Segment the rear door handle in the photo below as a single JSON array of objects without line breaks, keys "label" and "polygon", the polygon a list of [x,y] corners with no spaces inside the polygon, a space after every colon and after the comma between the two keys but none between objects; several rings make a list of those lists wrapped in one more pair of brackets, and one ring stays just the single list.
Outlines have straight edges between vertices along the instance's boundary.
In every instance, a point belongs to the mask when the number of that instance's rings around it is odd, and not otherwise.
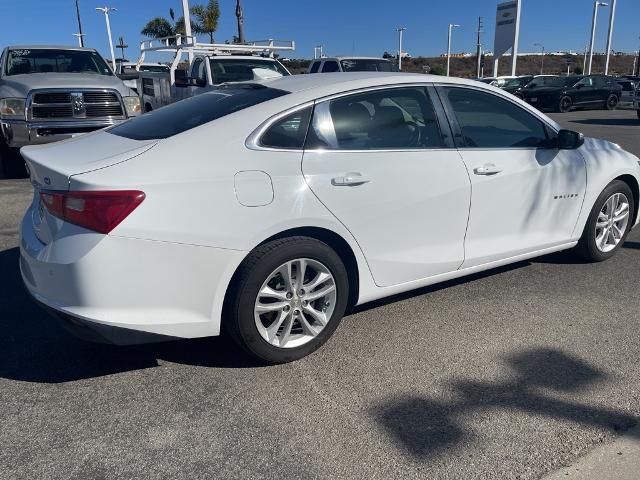
[{"label": "rear door handle", "polygon": [[477,167],[473,170],[474,174],[479,175],[487,175],[485,176],[495,175],[501,172],[502,170],[497,167],[496,165],[492,164],[485,164],[485,165],[478,167]]},{"label": "rear door handle", "polygon": [[361,174],[357,172],[352,172],[344,175],[344,176],[332,178],[331,183],[335,186],[356,186],[364,184],[372,181]]}]

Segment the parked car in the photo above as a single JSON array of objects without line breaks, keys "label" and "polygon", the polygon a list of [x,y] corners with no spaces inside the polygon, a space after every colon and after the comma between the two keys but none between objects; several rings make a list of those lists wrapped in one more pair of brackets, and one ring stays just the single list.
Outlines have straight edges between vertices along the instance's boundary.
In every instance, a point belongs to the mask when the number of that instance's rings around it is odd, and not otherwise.
[{"label": "parked car", "polygon": [[617,82],[622,88],[620,99],[618,104],[618,108],[625,109],[635,109],[635,102],[634,104],[636,85],[634,81],[622,79],[617,79]]},{"label": "parked car", "polygon": [[116,124],[140,113],[140,103],[136,94],[117,77],[96,50],[59,46],[28,45],[6,47],[0,56],[0,160],[6,176],[24,175],[24,163],[18,152],[19,148],[26,145],[49,143]]},{"label": "parked car", "polygon": [[[276,51],[291,51],[295,49],[295,41],[269,41],[249,42],[242,44],[212,44],[196,43],[194,39],[186,43],[181,35],[169,37],[143,42],[140,57],[137,63],[143,64],[147,53],[165,52],[171,54],[173,58],[168,72],[139,71],[140,98],[144,112],[148,112],[177,101],[207,92],[224,83],[255,81],[291,75],[284,65],[274,57]],[[185,53],[191,53],[193,58],[186,71],[178,68]]]},{"label": "parked car", "polygon": [[525,75],[505,81],[500,87],[504,90],[516,96],[520,96],[521,90],[535,77],[531,75]]},{"label": "parked car", "polygon": [[370,57],[358,57],[352,56],[350,57],[325,57],[312,61],[308,68],[307,73],[355,72],[369,71],[372,72],[392,72],[397,71],[397,67],[389,60],[384,58]]},{"label": "parked car", "polygon": [[523,99],[526,94],[530,89],[534,88],[538,88],[544,86],[548,86],[554,79],[559,77],[555,75],[537,75],[530,78],[530,80],[523,85],[516,89],[512,92],[510,92],[519,98]]},{"label": "parked car", "polygon": [[528,88],[524,95],[524,100],[541,110],[547,110],[563,112],[567,112],[575,108],[590,109],[603,109],[612,110],[616,108],[620,100],[622,88],[613,77],[601,75],[590,75],[588,76],[578,76],[556,77],[548,85],[534,88]]},{"label": "parked car", "polygon": [[639,159],[614,144],[566,130],[534,108],[499,89],[468,80],[424,75],[370,72],[290,76],[263,82],[227,85],[73,141],[36,148],[23,148],[36,194],[21,223],[20,266],[24,283],[33,297],[73,327],[122,344],[140,341],[136,334],[190,338],[228,334],[257,359],[272,363],[292,361],[313,352],[334,333],[347,307],[541,255],[572,248],[589,262],[607,260],[619,250],[632,226],[638,223]]}]

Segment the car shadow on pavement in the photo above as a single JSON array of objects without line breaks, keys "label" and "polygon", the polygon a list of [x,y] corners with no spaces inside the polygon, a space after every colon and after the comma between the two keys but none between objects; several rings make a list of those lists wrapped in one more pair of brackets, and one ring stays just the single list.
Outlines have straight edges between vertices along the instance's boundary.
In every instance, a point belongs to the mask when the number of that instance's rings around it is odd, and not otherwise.
[{"label": "car shadow on pavement", "polygon": [[637,118],[601,118],[599,119],[570,120],[571,123],[581,124],[588,125],[611,126],[638,126],[640,122]]},{"label": "car shadow on pavement", "polygon": [[189,365],[228,368],[244,368],[256,366],[227,338],[211,338],[173,341],[161,343],[124,347],[88,342],[78,339],[68,332],[30,299],[23,286],[18,267],[19,248],[0,251],[0,372],[0,378],[43,383],[59,383],[154,367],[159,365],[159,360]]},{"label": "car shadow on pavement", "polygon": [[624,243],[623,248],[630,249],[640,250],[640,242],[628,241]]},{"label": "car shadow on pavement", "polygon": [[502,359],[509,369],[509,379],[495,383],[464,379],[454,379],[446,384],[456,401],[442,402],[421,396],[413,395],[391,399],[372,408],[369,413],[390,435],[397,439],[401,449],[414,456],[419,457],[434,455],[464,440],[468,441],[474,434],[464,428],[464,416],[476,414],[488,415],[492,409],[522,412],[595,427],[616,432],[624,431],[637,424],[638,418],[630,414],[606,408],[600,408],[567,399],[568,394],[576,394],[590,386],[609,379],[608,375],[580,359],[556,349],[538,348],[515,352]]}]

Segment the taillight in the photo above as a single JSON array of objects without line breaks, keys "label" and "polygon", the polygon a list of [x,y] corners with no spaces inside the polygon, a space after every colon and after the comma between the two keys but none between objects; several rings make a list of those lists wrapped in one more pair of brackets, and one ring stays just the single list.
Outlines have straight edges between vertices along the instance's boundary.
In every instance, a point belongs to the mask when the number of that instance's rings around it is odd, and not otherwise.
[{"label": "taillight", "polygon": [[106,234],[110,232],[128,216],[145,198],[144,192],[123,190],[121,191],[74,191],[70,192],[50,191],[41,191],[40,197],[43,204],[51,214],[66,221],[100,233]]}]

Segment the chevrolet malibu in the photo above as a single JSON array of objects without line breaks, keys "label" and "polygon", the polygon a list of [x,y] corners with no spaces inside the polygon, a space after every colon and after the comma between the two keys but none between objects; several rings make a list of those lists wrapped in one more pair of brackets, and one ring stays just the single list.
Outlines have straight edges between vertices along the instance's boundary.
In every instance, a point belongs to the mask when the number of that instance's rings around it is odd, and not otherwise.
[{"label": "chevrolet malibu", "polygon": [[269,81],[226,85],[217,90],[163,108],[111,128],[55,144],[22,148],[34,188],[33,201],[22,221],[20,266],[23,280],[32,297],[81,334],[124,344],[166,338],[192,338],[228,334],[252,355],[267,363],[288,362],[312,353],[333,334],[347,308],[387,296],[553,252],[572,249],[588,261],[604,261],[615,254],[638,219],[640,167],[637,158],[614,144],[565,130],[531,106],[496,88],[468,80],[396,73],[343,73],[286,77]]}]

